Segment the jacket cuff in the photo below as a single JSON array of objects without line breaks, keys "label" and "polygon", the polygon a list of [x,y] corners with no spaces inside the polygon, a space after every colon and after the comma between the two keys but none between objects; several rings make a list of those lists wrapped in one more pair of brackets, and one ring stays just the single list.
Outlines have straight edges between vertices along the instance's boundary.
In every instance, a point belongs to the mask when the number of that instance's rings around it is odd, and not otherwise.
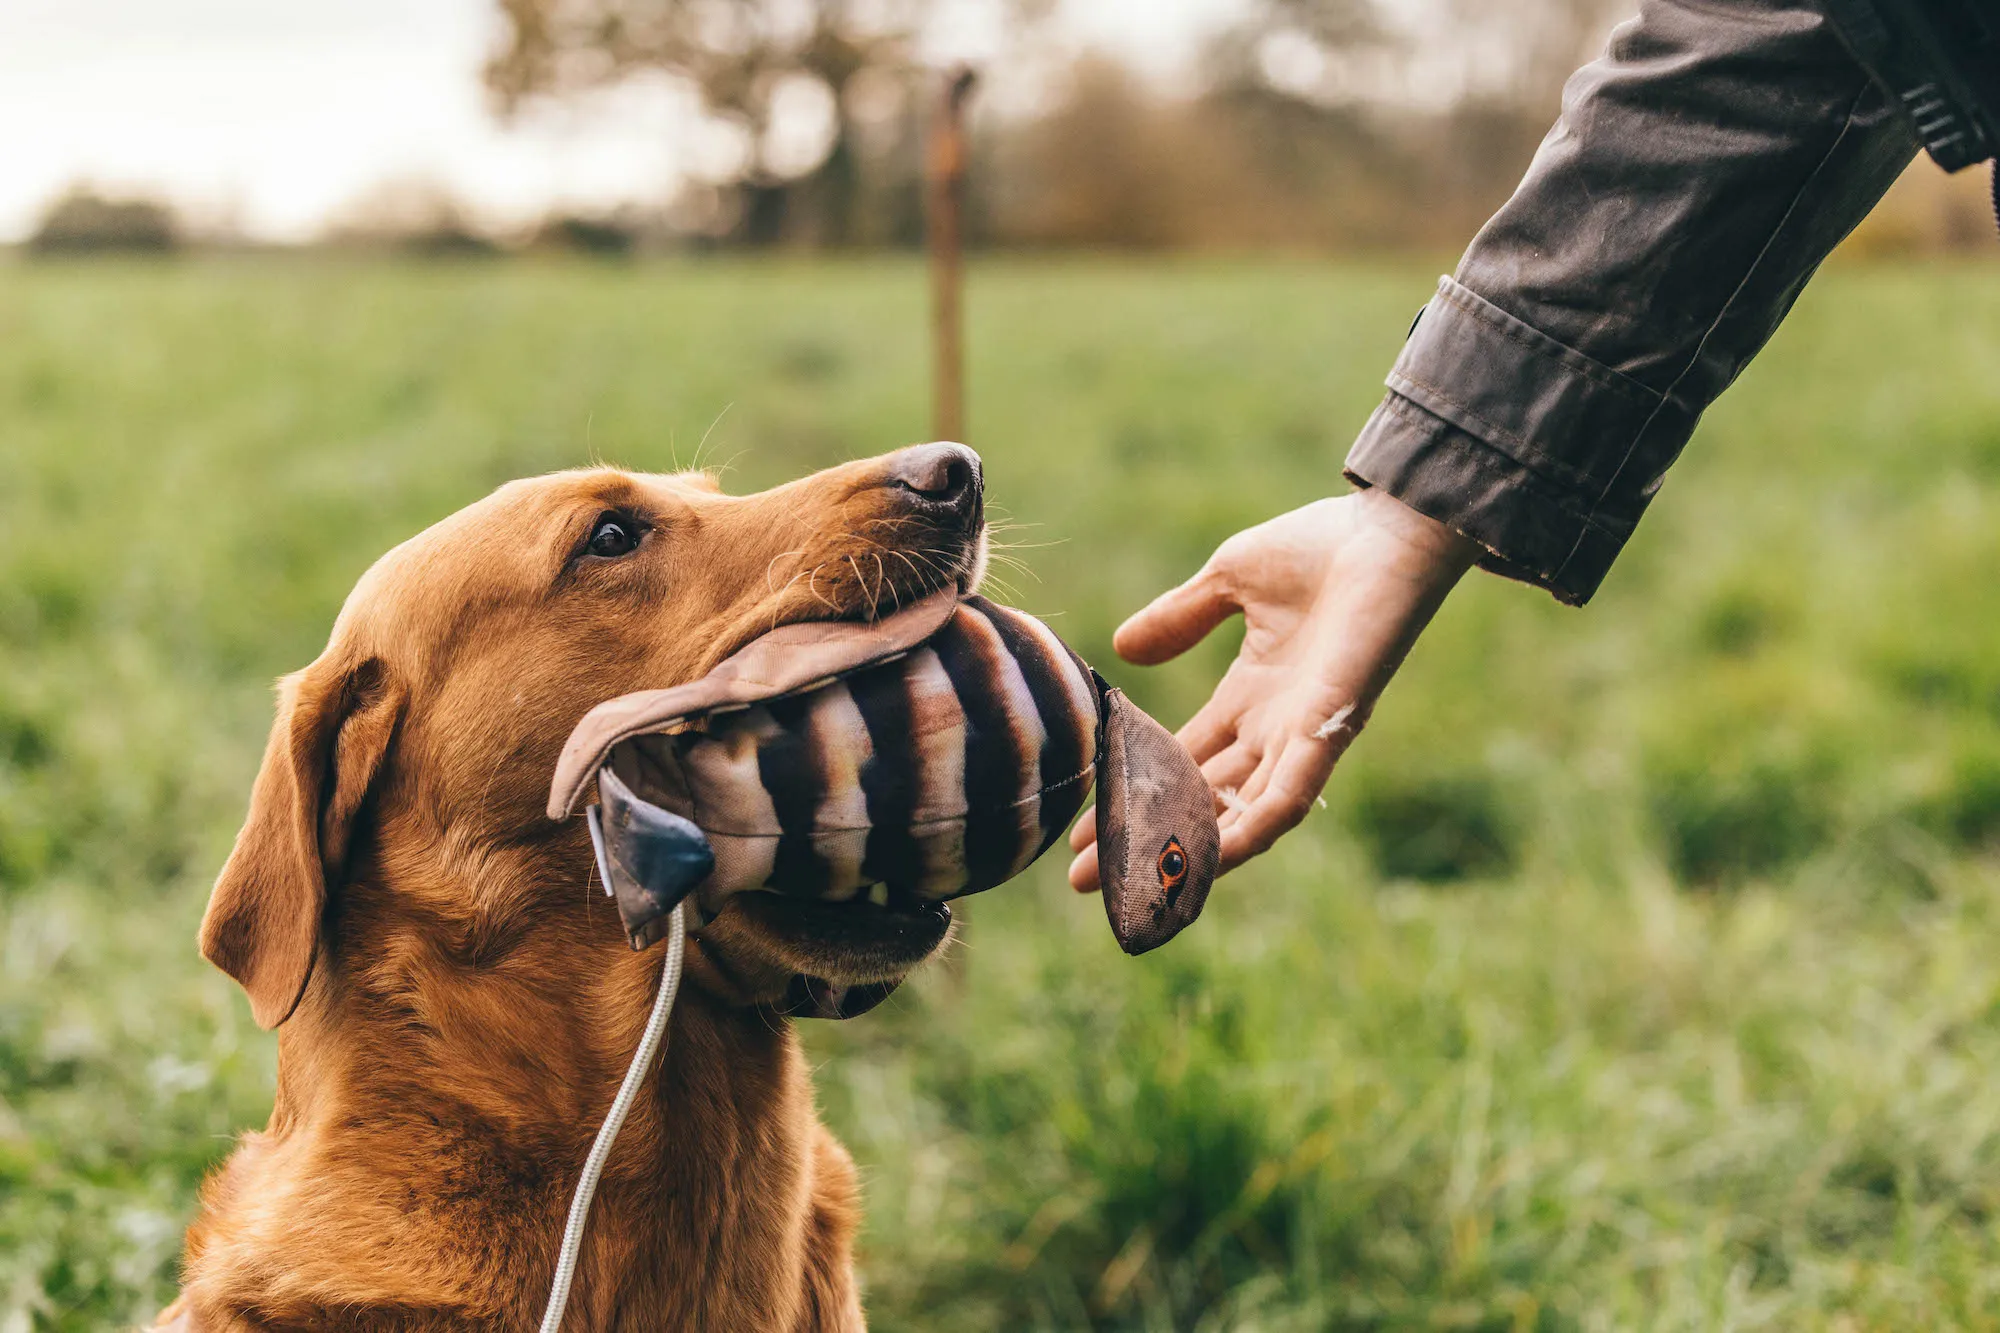
[{"label": "jacket cuff", "polygon": [[1544,587],[1565,603],[1582,604],[1594,592],[1636,525],[1657,484],[1649,469],[1626,467],[1643,438],[1651,450],[1665,442],[1670,458],[1693,430],[1694,418],[1660,394],[1543,334],[1447,277],[1419,319],[1387,380],[1391,392],[1364,428],[1344,466],[1350,481],[1378,487],[1485,546],[1490,554],[1483,567]]}]

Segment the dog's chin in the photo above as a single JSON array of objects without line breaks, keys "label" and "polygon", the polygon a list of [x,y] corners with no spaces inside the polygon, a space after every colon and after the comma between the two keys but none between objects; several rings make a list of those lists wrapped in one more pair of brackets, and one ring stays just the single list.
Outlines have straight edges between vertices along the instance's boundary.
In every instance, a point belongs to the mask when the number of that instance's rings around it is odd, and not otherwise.
[{"label": "dog's chin", "polygon": [[896,982],[943,946],[952,928],[952,912],[947,904],[906,899],[882,904],[861,895],[845,903],[791,898],[768,892],[736,894],[705,932],[733,953],[746,954],[777,970],[845,986]]}]

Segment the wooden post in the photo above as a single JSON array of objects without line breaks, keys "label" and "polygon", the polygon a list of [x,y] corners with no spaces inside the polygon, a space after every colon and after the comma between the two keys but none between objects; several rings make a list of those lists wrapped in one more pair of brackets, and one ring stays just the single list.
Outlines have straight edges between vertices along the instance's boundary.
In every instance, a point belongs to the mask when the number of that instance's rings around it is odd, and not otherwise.
[{"label": "wooden post", "polygon": [[968,150],[964,124],[964,107],[977,79],[972,68],[961,66],[948,74],[931,125],[927,158],[927,235],[931,269],[934,367],[933,394],[933,439],[965,442],[963,322],[963,247],[962,210]]}]

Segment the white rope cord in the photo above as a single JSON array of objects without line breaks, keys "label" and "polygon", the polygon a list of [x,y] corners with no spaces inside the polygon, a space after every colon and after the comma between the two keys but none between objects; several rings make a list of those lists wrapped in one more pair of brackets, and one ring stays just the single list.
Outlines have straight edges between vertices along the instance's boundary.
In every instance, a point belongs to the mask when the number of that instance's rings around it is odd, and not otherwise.
[{"label": "white rope cord", "polygon": [[663,1045],[668,1021],[680,981],[685,940],[684,904],[676,906],[671,916],[665,961],[656,1000],[640,1043],[619,1090],[599,1130],[572,1199],[549,1300],[540,1327],[541,1333],[558,1333],[568,1301],[590,1206],[610,1151],[643,1082]]}]

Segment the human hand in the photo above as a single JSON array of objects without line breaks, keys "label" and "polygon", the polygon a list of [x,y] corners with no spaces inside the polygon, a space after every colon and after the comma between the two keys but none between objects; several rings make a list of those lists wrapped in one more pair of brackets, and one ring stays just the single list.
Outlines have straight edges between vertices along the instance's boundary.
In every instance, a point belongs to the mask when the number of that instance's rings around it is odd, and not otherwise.
[{"label": "human hand", "polygon": [[[1376,488],[1309,504],[1228,538],[1192,579],[1160,596],[1118,628],[1112,645],[1121,657],[1140,666],[1162,663],[1189,649],[1235,613],[1243,613],[1247,630],[1239,654],[1210,699],[1178,733],[1218,795],[1222,872],[1260,854],[1301,821],[1326,784],[1334,764],[1365,723],[1378,697],[1443,599],[1481,552],[1477,544]],[[1094,808],[1071,832],[1070,883],[1081,893],[1099,888]]]}]

